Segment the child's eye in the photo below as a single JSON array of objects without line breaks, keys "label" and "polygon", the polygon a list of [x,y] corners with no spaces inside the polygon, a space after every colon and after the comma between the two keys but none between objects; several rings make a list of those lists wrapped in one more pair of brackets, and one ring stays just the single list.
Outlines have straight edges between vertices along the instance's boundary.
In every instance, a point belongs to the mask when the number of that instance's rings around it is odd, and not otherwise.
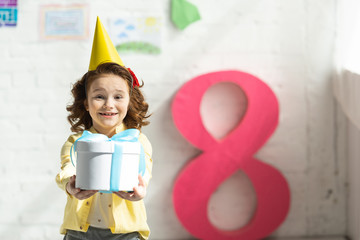
[{"label": "child's eye", "polygon": [[123,96],[121,95],[116,95],[114,98],[114,99],[119,100],[123,98]]},{"label": "child's eye", "polygon": [[96,94],[95,99],[104,99],[106,98],[102,95],[97,95]]}]

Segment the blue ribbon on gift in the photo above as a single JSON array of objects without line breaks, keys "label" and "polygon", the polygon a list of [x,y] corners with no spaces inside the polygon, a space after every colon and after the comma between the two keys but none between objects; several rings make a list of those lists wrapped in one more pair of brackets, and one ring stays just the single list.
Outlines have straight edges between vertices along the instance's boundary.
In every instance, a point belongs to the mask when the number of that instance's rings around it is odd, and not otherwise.
[{"label": "blue ribbon on gift", "polygon": [[[71,162],[75,167],[73,160],[73,151],[77,152],[76,151],[76,145],[79,140],[84,141],[114,141],[114,152],[112,156],[111,171],[110,188],[110,192],[119,190],[119,183],[121,168],[122,150],[122,146],[116,143],[125,142],[137,142],[140,134],[139,130],[135,129],[128,129],[114,135],[113,137],[109,138],[106,135],[95,133],[94,134],[86,130],[83,132],[82,136],[75,141],[71,148],[70,153]],[[144,150],[141,144],[140,145],[141,149],[140,153],[139,172],[144,177],[146,167]]]}]

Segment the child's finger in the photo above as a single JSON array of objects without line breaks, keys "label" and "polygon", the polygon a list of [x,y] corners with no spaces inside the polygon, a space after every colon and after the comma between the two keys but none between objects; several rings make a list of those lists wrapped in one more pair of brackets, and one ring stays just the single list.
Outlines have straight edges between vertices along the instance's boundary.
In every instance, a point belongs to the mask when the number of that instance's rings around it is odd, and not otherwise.
[{"label": "child's finger", "polygon": [[120,191],[115,193],[117,194],[117,195],[122,198],[128,200],[130,200],[132,195],[134,194],[132,193],[128,193],[126,192]]},{"label": "child's finger", "polygon": [[143,199],[144,198],[146,194],[146,190],[145,186],[141,186],[139,183],[139,186],[133,188],[134,192],[134,193],[133,197],[137,200]]},{"label": "child's finger", "polygon": [[145,182],[142,176],[141,175],[140,173],[138,176],[139,184],[139,186],[145,186]]},{"label": "child's finger", "polygon": [[76,197],[77,198],[81,200],[87,199],[88,198],[95,194],[98,191],[94,190],[84,190],[79,192],[75,195]]}]

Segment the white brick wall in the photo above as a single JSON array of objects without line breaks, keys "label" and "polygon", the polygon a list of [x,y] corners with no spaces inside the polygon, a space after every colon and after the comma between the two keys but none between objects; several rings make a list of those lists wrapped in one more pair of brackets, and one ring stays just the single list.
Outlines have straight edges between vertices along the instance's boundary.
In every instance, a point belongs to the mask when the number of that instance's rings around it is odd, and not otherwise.
[{"label": "white brick wall", "polygon": [[[330,84],[335,30],[335,0],[291,0],[249,1],[229,0],[221,2],[213,0],[190,0],[200,8],[202,19],[183,31],[176,30],[170,21],[170,1],[122,0],[94,1],[56,0],[19,1],[18,27],[14,28],[0,28],[0,123],[2,127],[0,142],[0,190],[0,239],[62,239],[58,232],[62,219],[66,195],[56,187],[54,178],[60,167],[59,152],[62,144],[70,133],[65,108],[70,99],[70,85],[87,70],[96,15],[100,16],[105,26],[107,17],[118,16],[126,12],[151,13],[162,16],[162,54],[158,56],[128,55],[122,56],[124,62],[142,76],[145,82],[145,93],[153,113],[150,126],[144,129],[153,145],[154,153],[154,174],[146,200],[149,221],[152,231],[152,239],[178,239],[192,238],[177,220],[172,207],[172,185],[178,173],[185,163],[199,153],[177,131],[172,121],[170,106],[173,96],[182,84],[196,76],[209,72],[231,69],[244,71],[257,76],[267,83],[277,95],[280,105],[280,123],[275,133],[269,141],[255,156],[277,167],[287,178],[291,188],[292,199],[290,212],[284,224],[274,233],[274,237],[333,235],[337,236],[346,234],[346,165],[342,152],[343,143],[338,141],[344,133],[336,131],[336,125],[344,125],[344,119],[336,112]],[[39,39],[39,4],[56,4],[87,3],[90,11],[90,39],[79,41],[44,41]],[[233,179],[220,189],[230,197],[243,192],[226,192]],[[243,219],[232,219],[239,222]]]}]

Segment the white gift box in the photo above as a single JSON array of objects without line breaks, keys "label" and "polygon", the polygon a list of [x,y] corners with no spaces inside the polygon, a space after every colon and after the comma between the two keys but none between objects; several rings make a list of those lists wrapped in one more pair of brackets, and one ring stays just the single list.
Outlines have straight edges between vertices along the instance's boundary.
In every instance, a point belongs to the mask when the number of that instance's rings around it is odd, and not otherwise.
[{"label": "white gift box", "polygon": [[134,187],[138,185],[139,166],[141,151],[141,144],[137,142],[99,141],[83,141],[79,140],[76,145],[77,158],[76,163],[76,187],[85,190],[97,190],[114,192],[115,191],[132,191]]}]

